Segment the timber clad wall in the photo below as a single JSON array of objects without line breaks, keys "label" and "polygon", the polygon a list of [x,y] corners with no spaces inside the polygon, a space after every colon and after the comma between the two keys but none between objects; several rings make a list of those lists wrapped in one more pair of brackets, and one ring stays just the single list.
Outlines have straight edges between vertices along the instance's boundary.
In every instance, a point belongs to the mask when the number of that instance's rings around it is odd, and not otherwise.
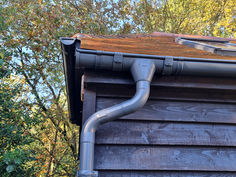
[{"label": "timber clad wall", "polygon": [[[137,177],[146,176],[150,177],[159,176],[181,176],[185,177],[190,176],[200,177],[205,176],[236,176],[236,80],[228,78],[206,78],[183,76],[173,77],[155,77],[152,83],[150,99],[144,107],[138,111],[132,114],[123,117],[119,120],[102,125],[96,133],[95,160],[95,170],[99,170],[99,176],[111,177],[130,176]],[[128,99],[134,95],[135,91],[135,86],[129,73],[125,74],[113,73],[98,73],[87,71],[84,78],[84,91],[83,122],[94,112],[108,107]]]}]

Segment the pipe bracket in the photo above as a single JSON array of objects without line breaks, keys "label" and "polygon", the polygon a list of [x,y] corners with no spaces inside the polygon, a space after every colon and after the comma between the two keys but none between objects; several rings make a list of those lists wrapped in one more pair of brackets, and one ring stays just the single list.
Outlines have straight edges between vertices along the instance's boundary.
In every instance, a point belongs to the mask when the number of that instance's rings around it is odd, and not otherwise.
[{"label": "pipe bracket", "polygon": [[116,52],[115,52],[113,60],[113,71],[121,71],[123,66],[122,67],[123,63],[123,57],[122,53]]},{"label": "pipe bracket", "polygon": [[101,55],[96,55],[95,65],[95,69],[100,69],[101,61]]},{"label": "pipe bracket", "polygon": [[167,56],[164,61],[164,64],[163,73],[161,74],[166,75],[171,75],[173,68],[173,64],[174,62],[173,57],[169,56]]}]

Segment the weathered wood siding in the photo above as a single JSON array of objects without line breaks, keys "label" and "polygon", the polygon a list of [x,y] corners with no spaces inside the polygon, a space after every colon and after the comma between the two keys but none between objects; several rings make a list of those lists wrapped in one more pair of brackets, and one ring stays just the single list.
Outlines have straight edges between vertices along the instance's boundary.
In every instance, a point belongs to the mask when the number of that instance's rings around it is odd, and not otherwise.
[{"label": "weathered wood siding", "polygon": [[[136,112],[129,115],[125,116],[118,120],[102,125],[96,133],[95,160],[95,169],[99,171],[99,176],[109,177],[128,176],[169,177],[180,176],[185,177],[189,176],[202,177],[236,176],[236,80],[228,78],[212,78],[186,77],[155,77],[152,83],[150,99],[144,107]],[[84,82],[84,95],[83,122],[94,112],[129,99],[135,93],[135,86],[129,74],[99,73],[86,72]]]}]

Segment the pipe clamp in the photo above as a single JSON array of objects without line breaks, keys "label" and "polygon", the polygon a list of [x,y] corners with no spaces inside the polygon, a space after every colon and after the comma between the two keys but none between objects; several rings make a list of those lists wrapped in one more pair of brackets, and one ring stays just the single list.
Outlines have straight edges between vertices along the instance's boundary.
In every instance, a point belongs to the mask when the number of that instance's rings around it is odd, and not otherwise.
[{"label": "pipe clamp", "polygon": [[122,53],[116,52],[114,53],[113,64],[113,71],[121,71],[122,69],[123,61],[123,57]]},{"label": "pipe clamp", "polygon": [[169,56],[167,56],[164,61],[163,75],[171,75],[173,66],[173,61],[174,63],[173,57]]},{"label": "pipe clamp", "polygon": [[95,69],[100,69],[101,61],[101,55],[96,55],[95,58]]}]

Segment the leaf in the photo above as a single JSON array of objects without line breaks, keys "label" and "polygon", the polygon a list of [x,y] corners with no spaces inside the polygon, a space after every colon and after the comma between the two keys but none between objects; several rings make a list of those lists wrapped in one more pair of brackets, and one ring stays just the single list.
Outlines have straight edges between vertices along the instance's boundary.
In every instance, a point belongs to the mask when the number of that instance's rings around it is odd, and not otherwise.
[{"label": "leaf", "polygon": [[22,163],[22,160],[18,158],[17,158],[14,160],[17,165],[18,163],[18,165]]},{"label": "leaf", "polygon": [[13,171],[14,171],[15,167],[14,165],[8,165],[6,169],[7,172],[10,173]]},{"label": "leaf", "polygon": [[0,58],[0,66],[4,65],[3,64],[3,59]]},{"label": "leaf", "polygon": [[[4,57],[4,56],[0,51],[0,56],[2,60]],[[1,61],[1,60],[0,59],[0,61]],[[0,64],[1,64],[1,63],[0,62]]]}]

